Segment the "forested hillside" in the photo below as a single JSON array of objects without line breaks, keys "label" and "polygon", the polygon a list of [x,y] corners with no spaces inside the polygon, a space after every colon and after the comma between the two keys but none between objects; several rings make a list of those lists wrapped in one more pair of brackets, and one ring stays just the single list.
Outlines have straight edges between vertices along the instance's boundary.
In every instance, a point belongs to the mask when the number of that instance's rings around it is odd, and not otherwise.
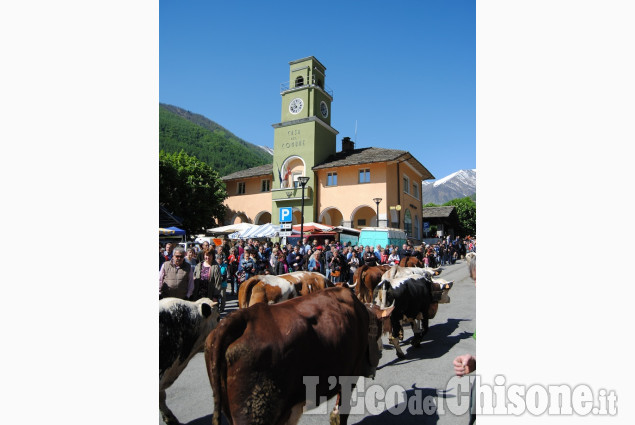
[{"label": "forested hillside", "polygon": [[159,117],[159,149],[169,153],[177,153],[182,150],[187,154],[195,157],[209,165],[218,172],[221,177],[240,170],[271,163],[272,156],[260,148],[239,138],[218,124],[201,115],[193,113],[171,105],[160,104]]}]

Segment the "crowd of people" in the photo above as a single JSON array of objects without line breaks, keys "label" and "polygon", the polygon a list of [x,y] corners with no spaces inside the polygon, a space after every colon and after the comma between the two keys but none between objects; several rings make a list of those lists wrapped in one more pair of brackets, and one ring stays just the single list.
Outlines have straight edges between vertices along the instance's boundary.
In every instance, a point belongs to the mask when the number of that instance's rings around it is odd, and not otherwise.
[{"label": "crowd of people", "polygon": [[282,245],[277,242],[252,240],[231,242],[226,239],[222,245],[212,247],[207,241],[194,248],[185,249],[170,242],[159,245],[159,297],[176,297],[184,299],[195,300],[203,297],[218,300],[223,312],[227,294],[237,295],[240,283],[257,274],[267,274],[278,275],[302,270],[322,273],[334,283],[345,282],[352,284],[353,276],[356,270],[363,265],[374,266],[384,264],[397,265],[403,257],[415,256],[428,267],[436,267],[454,263],[458,259],[476,250],[475,240],[469,237],[462,239],[458,237],[452,240],[448,237],[439,239],[438,243],[413,247],[406,243],[401,246],[391,245],[374,247],[348,244],[343,245],[338,242],[327,239],[321,244],[314,240],[311,244],[305,238],[294,246],[290,244]]}]

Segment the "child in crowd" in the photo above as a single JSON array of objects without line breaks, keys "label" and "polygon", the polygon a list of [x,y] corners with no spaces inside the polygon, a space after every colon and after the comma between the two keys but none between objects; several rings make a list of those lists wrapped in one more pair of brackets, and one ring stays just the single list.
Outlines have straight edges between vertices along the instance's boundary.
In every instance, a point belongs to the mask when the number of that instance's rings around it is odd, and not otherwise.
[{"label": "child in crowd", "polygon": [[219,311],[223,312],[225,307],[226,301],[226,292],[228,281],[228,263],[227,259],[222,256],[217,256],[216,261],[220,268],[221,280],[221,287],[220,296],[219,303],[220,301]]}]

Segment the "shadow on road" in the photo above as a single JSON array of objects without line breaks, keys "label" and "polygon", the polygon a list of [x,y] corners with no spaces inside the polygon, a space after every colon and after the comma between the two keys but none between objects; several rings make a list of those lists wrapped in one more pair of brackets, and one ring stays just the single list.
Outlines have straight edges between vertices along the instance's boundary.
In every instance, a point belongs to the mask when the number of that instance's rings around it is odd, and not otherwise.
[{"label": "shadow on road", "polygon": [[[378,415],[366,417],[356,424],[361,425],[379,425],[389,423],[393,424],[395,423],[409,425],[436,424],[439,419],[436,409],[440,398],[451,398],[455,396],[449,395],[432,388],[418,388],[413,385],[411,389],[405,391],[405,401],[384,411]],[[434,406],[429,402],[423,402],[427,399],[434,399]]]},{"label": "shadow on road", "polygon": [[[457,335],[450,336],[459,326],[462,321],[471,321],[468,319],[448,319],[446,323],[431,326],[420,347],[415,349],[410,343],[412,337],[400,344],[405,350],[406,359],[401,360],[397,358],[377,368],[379,370],[387,366],[395,364],[403,364],[422,359],[438,358],[449,352],[452,347],[462,340],[472,337],[472,333],[465,331]],[[395,349],[392,345],[383,344],[385,349]]]}]

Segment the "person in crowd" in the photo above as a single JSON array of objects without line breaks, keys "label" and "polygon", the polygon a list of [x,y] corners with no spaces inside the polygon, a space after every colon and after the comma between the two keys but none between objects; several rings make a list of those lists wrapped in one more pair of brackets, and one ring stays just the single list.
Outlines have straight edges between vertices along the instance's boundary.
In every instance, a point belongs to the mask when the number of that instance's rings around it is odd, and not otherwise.
[{"label": "person in crowd", "polygon": [[343,256],[339,254],[339,252],[335,245],[331,249],[332,254],[330,262],[329,267],[331,271],[331,278],[330,280],[334,283],[338,283],[342,281],[342,275],[345,271],[345,260]]},{"label": "person in crowd", "polygon": [[291,271],[297,271],[301,270],[304,262],[304,258],[300,251],[300,246],[299,244],[293,247],[293,251],[288,254],[287,259],[287,263]]},{"label": "person in crowd", "polygon": [[404,243],[401,250],[398,253],[400,258],[408,257],[412,255],[412,251],[410,251],[408,245]]},{"label": "person in crowd", "polygon": [[197,264],[196,256],[195,252],[193,248],[188,248],[186,252],[186,257],[184,261],[191,265],[189,266],[195,267]]},{"label": "person in crowd", "polygon": [[[325,275],[327,279],[331,279],[331,263],[333,256],[333,251],[330,245],[326,243],[325,248],[324,258],[325,268]],[[324,241],[328,243],[328,239],[324,239],[326,240]]]},{"label": "person in crowd", "polygon": [[243,282],[256,274],[256,264],[251,254],[251,250],[249,248],[245,248],[242,259],[240,262],[240,267],[242,272],[244,272],[244,277]]},{"label": "person in crowd", "polygon": [[202,249],[198,252],[197,257],[197,263],[200,263],[204,261],[204,255],[206,251],[210,248],[210,246],[209,242],[205,241],[202,244]]},{"label": "person in crowd", "polygon": [[400,259],[399,255],[397,250],[393,250],[393,252],[389,254],[389,256],[387,262],[390,266],[399,265]]},{"label": "person in crowd", "polygon": [[220,256],[221,262],[226,260],[227,258],[223,249],[223,245],[218,245],[220,246],[216,246],[216,258],[219,258]]},{"label": "person in crowd", "polygon": [[203,262],[197,264],[196,268],[194,270],[194,275],[195,291],[193,300],[197,300],[201,298],[206,297],[214,300],[218,300],[220,296],[221,284],[221,279],[220,268],[217,263],[215,257],[215,248],[209,248],[206,252],[205,250]]},{"label": "person in crowd", "polygon": [[308,265],[308,269],[307,271],[313,272],[317,272],[322,273],[321,265],[320,260],[320,254],[317,250],[315,251],[314,251],[310,258]]},{"label": "person in crowd", "polygon": [[216,254],[216,261],[218,265],[220,270],[221,282],[219,305],[219,311],[222,312],[224,311],[226,303],[226,292],[228,284],[228,278],[227,280],[228,272],[228,263],[224,256],[221,248],[221,255]]},{"label": "person in crowd", "polygon": [[165,250],[164,253],[166,261],[170,261],[172,259],[173,253],[173,245],[171,242],[167,242],[165,246]]},{"label": "person in crowd", "polygon": [[265,249],[264,245],[259,244],[254,256],[254,260],[256,265],[256,274],[264,274],[268,269],[268,259],[265,253]]},{"label": "person in crowd", "polygon": [[302,241],[303,249],[303,255],[308,256],[311,251],[312,246],[309,242],[307,237],[304,237]]},{"label": "person in crowd", "polygon": [[183,299],[190,299],[194,292],[194,280],[193,269],[189,264],[184,261],[185,257],[185,250],[181,247],[177,247],[172,254],[172,259],[163,263],[159,273],[159,298],[173,297]]},{"label": "person in crowd", "polygon": [[231,295],[234,296],[236,295],[238,290],[237,286],[236,275],[238,268],[239,256],[237,247],[230,248],[230,253],[227,259],[228,263],[228,282],[230,286]]},{"label": "person in crowd", "polygon": [[354,274],[360,266],[360,260],[358,256],[352,247],[348,247],[346,259],[347,259],[348,271],[347,281],[351,286],[353,283]]},{"label": "person in crowd", "polygon": [[411,256],[413,256],[423,262],[425,255],[425,251],[424,253],[425,248],[423,246],[419,245],[420,246],[412,247],[408,246],[409,251],[411,252]]},{"label": "person in crowd", "polygon": [[390,255],[390,250],[388,246],[386,246],[382,252],[381,255],[380,260],[380,264],[388,264],[388,260]]},{"label": "person in crowd", "polygon": [[278,261],[278,255],[277,255],[279,251],[277,247],[273,247],[272,250],[271,254],[269,258],[269,269],[271,270],[272,274],[277,274],[273,271],[275,271],[276,265]]},{"label": "person in crowd", "polygon": [[374,253],[377,258],[377,264],[381,264],[381,256],[383,252],[382,248],[380,244],[378,244],[375,249],[374,252]]},{"label": "person in crowd", "polygon": [[285,254],[284,255],[284,250],[281,250],[276,253],[277,257],[277,261],[275,266],[273,269],[273,274],[278,275],[284,274],[288,273],[288,267]]},{"label": "person in crowd", "polygon": [[371,247],[367,245],[365,249],[366,249],[364,253],[363,258],[364,264],[370,267],[375,266],[376,266],[378,261],[377,258],[374,253],[371,249]]}]

